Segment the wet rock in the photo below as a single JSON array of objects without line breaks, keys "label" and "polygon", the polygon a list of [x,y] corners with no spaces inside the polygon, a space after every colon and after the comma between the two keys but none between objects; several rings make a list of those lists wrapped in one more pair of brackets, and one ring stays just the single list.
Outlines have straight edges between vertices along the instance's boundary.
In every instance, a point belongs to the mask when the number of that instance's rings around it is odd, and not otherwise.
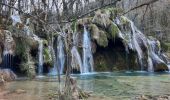
[{"label": "wet rock", "polygon": [[155,71],[163,71],[168,70],[168,66],[164,63],[157,63],[155,66]]},{"label": "wet rock", "polygon": [[4,46],[4,54],[9,54],[13,55],[15,53],[15,49],[16,45],[14,40],[12,36],[12,33],[10,31],[4,30],[5,37]]},{"label": "wet rock", "polygon": [[92,23],[97,25],[98,26],[103,28],[104,29],[108,27],[112,22],[109,18],[110,18],[110,15],[108,13],[104,12],[103,12],[100,10],[98,10],[95,14],[95,16],[93,18]]},{"label": "wet rock", "polygon": [[[16,48],[15,42],[10,31],[6,30],[0,30],[0,55],[4,54],[9,54],[13,55],[15,51],[15,46]],[[0,56],[0,63],[2,63],[2,57]]]},{"label": "wet rock", "polygon": [[16,75],[12,70],[8,69],[0,69],[1,82],[2,81],[3,82],[7,81],[7,82],[15,80],[17,77]]}]

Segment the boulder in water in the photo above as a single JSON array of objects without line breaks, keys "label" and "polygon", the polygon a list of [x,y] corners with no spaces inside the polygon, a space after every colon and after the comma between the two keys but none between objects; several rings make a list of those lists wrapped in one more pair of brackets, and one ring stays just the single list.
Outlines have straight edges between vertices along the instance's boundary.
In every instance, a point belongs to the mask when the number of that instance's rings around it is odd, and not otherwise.
[{"label": "boulder in water", "polygon": [[0,69],[0,76],[2,77],[0,77],[2,81],[7,81],[7,82],[15,80],[17,77],[16,75],[12,70],[8,69]]}]

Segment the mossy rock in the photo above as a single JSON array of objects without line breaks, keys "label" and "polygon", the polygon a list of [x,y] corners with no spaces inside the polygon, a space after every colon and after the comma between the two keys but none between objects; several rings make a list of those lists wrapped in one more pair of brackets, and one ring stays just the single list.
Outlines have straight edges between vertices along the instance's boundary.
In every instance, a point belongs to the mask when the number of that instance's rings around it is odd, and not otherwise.
[{"label": "mossy rock", "polygon": [[104,28],[104,29],[108,27],[112,22],[109,18],[111,17],[107,14],[101,12],[103,11],[99,10],[95,13],[95,16],[93,18],[92,23],[95,24],[100,27]]},{"label": "mossy rock", "polygon": [[90,24],[92,21],[92,17],[88,17],[88,18],[79,19],[76,24],[79,25],[84,26],[82,25]]},{"label": "mossy rock", "polygon": [[35,69],[34,62],[26,62],[28,63],[23,62],[20,66],[21,70],[24,72],[26,72],[26,74],[30,79],[31,77],[31,79],[35,77],[36,75]]},{"label": "mossy rock", "polygon": [[47,45],[46,46],[48,45],[48,41],[47,40],[43,40],[43,45]]},{"label": "mossy rock", "polygon": [[44,63],[46,63],[52,65],[52,59],[50,51],[47,47],[43,49],[44,51],[43,55],[44,59]]},{"label": "mossy rock", "polygon": [[111,26],[108,27],[107,34],[108,32],[107,36],[109,39],[113,39],[117,37],[118,35],[119,30],[116,24],[113,23],[109,25]]},{"label": "mossy rock", "polygon": [[94,24],[90,24],[89,27],[90,32],[92,35],[92,39],[98,39],[99,37],[99,31],[98,27]]},{"label": "mossy rock", "polygon": [[166,43],[161,41],[160,44],[161,42],[161,47],[163,51],[166,51],[164,52],[170,51],[170,43]]},{"label": "mossy rock", "polygon": [[100,30],[99,33],[99,38],[97,39],[97,43],[99,46],[106,47],[108,46],[108,41],[106,33],[104,31]]},{"label": "mossy rock", "polygon": [[120,19],[122,24],[129,24],[129,20],[124,16],[121,16]]},{"label": "mossy rock", "polygon": [[18,54],[23,61],[26,60],[27,54],[26,55],[26,50],[28,47],[27,40],[22,38],[17,38],[15,39],[16,43],[16,48],[15,52],[17,56]]},{"label": "mossy rock", "polygon": [[92,39],[96,40],[98,45],[104,47],[106,47],[108,45],[107,34],[107,33],[103,31],[98,29],[98,27],[94,24],[90,24],[89,27],[90,32],[92,35]]},{"label": "mossy rock", "polygon": [[157,71],[163,71],[168,70],[168,66],[164,63],[158,63],[160,64],[156,64],[154,70]]}]

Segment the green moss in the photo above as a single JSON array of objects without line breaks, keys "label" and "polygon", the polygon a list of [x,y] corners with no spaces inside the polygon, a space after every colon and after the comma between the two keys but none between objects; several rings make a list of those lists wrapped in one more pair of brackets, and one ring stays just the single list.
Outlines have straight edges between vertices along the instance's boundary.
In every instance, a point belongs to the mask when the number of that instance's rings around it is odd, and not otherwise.
[{"label": "green moss", "polygon": [[100,30],[99,33],[100,36],[99,37],[97,40],[97,44],[101,46],[106,47],[108,46],[108,42],[106,33],[105,32]]},{"label": "green moss", "polygon": [[94,24],[90,24],[89,27],[90,32],[92,35],[92,39],[98,39],[99,37],[99,31],[98,27]]},{"label": "green moss", "polygon": [[47,47],[43,49],[44,51],[43,55],[44,57],[44,63],[50,63],[48,64],[52,65],[52,59],[49,49]]},{"label": "green moss", "polygon": [[33,62],[29,62],[25,63],[23,62],[20,66],[21,70],[26,72],[26,75],[30,78],[32,79],[33,78],[36,76],[35,67]]},{"label": "green moss", "polygon": [[26,50],[28,47],[27,40],[22,38],[18,38],[14,41],[16,41],[16,50],[15,51],[16,55],[20,56],[21,60],[24,61],[26,60]]},{"label": "green moss", "polygon": [[102,11],[100,10],[96,12],[94,17],[93,18],[92,23],[97,25],[98,26],[103,28],[104,29],[108,27],[111,23],[112,21],[109,19],[110,15],[100,12]]},{"label": "green moss", "polygon": [[83,26],[85,24],[90,24],[92,21],[93,17],[90,17],[86,18],[80,19],[77,21],[77,25],[82,25]]},{"label": "green moss", "polygon": [[119,30],[117,26],[117,24],[116,26],[113,22],[109,27],[108,32],[109,34],[107,36],[108,38],[113,39],[117,37]]},{"label": "green moss", "polygon": [[48,45],[48,41],[47,40],[43,40],[43,44],[46,45]]},{"label": "green moss", "polygon": [[[101,57],[99,61],[98,59],[98,62],[96,64],[96,70],[99,71],[107,71],[108,70],[108,66],[106,62],[103,57],[102,58]],[[101,60],[102,59],[104,60]]]},{"label": "green moss", "polygon": [[129,22],[129,21],[126,17],[122,16],[120,18],[122,24],[128,24]]},{"label": "green moss", "polygon": [[71,29],[75,31],[77,31],[77,20],[75,20],[71,25]]},{"label": "green moss", "polygon": [[161,49],[164,51],[170,51],[170,43],[161,42]]}]

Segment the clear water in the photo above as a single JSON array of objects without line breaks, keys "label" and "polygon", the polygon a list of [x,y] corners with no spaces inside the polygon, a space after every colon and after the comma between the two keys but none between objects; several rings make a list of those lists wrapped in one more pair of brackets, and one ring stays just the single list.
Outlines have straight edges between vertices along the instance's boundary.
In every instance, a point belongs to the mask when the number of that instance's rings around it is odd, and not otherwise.
[{"label": "clear water", "polygon": [[[117,72],[111,73],[107,72],[101,73],[97,73],[78,75],[72,75],[72,76],[77,78],[78,85],[84,90],[92,92],[92,96],[87,99],[89,100],[130,100],[136,97],[136,96],[145,95],[149,95],[153,96],[160,95],[170,95],[170,74],[168,73],[150,73],[142,71],[138,72],[132,72],[128,71],[130,72]],[[6,85],[6,89],[12,91],[18,89],[22,89],[26,90],[26,93],[14,95],[10,95],[10,93],[6,98],[10,99],[11,98],[17,98],[14,100],[20,100],[21,97],[22,99],[23,100],[50,100],[50,99],[49,95],[57,92],[58,86],[57,77],[44,77],[30,81],[28,80],[23,80],[12,82]]]}]

